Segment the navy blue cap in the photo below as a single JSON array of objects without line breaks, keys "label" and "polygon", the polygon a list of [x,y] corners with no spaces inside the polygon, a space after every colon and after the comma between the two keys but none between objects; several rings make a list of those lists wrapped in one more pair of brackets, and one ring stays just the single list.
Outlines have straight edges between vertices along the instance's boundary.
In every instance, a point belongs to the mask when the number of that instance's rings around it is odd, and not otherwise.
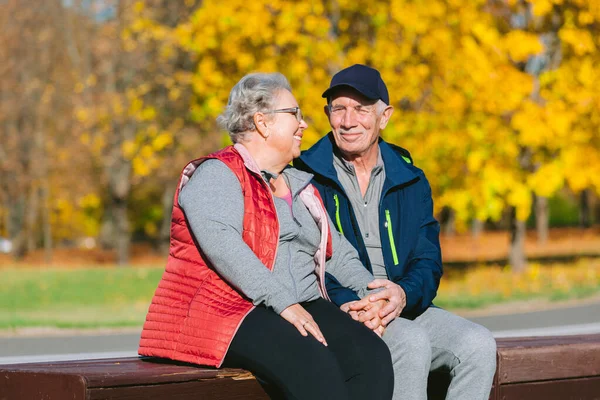
[{"label": "navy blue cap", "polygon": [[370,67],[360,64],[355,64],[336,73],[331,80],[330,87],[321,96],[325,98],[331,97],[332,93],[337,89],[346,86],[354,89],[369,99],[376,100],[380,99],[385,103],[389,105],[389,97],[387,88],[381,77],[379,71]]}]

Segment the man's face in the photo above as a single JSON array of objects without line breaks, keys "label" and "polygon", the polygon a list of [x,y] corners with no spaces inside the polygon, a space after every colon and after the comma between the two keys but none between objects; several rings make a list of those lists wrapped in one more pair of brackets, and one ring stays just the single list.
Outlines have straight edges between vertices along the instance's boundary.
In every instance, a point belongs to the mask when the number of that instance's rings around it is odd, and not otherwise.
[{"label": "man's face", "polygon": [[330,105],[325,107],[325,112],[329,119],[336,145],[346,158],[363,157],[375,150],[380,130],[385,127],[394,108],[388,106],[383,110],[377,110],[377,101],[368,99],[356,91],[350,88],[340,88],[333,95]]}]

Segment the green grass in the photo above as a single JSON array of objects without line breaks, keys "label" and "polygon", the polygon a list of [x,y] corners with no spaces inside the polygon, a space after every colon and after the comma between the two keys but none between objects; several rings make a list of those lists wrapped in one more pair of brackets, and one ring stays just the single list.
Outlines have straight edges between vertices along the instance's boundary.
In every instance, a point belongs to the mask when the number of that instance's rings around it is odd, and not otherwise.
[{"label": "green grass", "polygon": [[[86,328],[141,327],[153,294],[163,272],[163,267],[88,267],[68,269],[0,267],[0,329],[10,329],[30,327]],[[558,301],[583,298],[600,294],[600,261],[584,260],[573,264],[543,267],[537,266],[526,274],[516,275],[505,269],[486,267],[478,268],[461,277],[445,279],[435,301],[436,305],[449,309],[476,309],[496,304],[539,299]],[[540,285],[532,285],[537,281]]]},{"label": "green grass", "polygon": [[16,268],[0,269],[0,329],[6,329],[24,327],[35,327],[86,328],[136,326],[142,325],[152,296],[163,271],[163,267],[143,268],[127,268],[107,267],[91,268],[87,267],[76,269],[44,269]]}]

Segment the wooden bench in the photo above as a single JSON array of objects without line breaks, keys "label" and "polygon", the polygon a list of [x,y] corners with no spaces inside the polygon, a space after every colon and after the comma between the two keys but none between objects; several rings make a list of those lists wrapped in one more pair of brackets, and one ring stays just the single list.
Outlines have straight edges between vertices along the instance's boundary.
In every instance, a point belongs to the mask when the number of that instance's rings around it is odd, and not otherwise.
[{"label": "wooden bench", "polygon": [[[123,358],[115,359],[51,362],[0,366],[0,400],[56,400],[121,399],[125,400],[158,399],[181,400],[215,399],[267,399],[268,397],[251,374],[246,371],[237,369],[213,369],[149,358]],[[600,399],[600,334],[589,335],[515,338],[498,339],[498,365],[490,400],[542,399],[546,400],[585,399]],[[447,375],[433,374],[430,378],[430,399],[443,399],[448,380]]]}]

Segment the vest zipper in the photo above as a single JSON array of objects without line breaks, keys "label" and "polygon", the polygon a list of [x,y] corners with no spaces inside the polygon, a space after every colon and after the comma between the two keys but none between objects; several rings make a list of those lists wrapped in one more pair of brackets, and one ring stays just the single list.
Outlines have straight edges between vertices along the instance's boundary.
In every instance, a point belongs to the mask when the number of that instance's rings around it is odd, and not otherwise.
[{"label": "vest zipper", "polygon": [[341,223],[339,205],[339,199],[337,194],[334,194],[334,199],[336,207],[336,213],[335,213],[337,228],[338,226],[338,230],[342,235],[344,234],[343,231]]},{"label": "vest zipper", "polygon": [[389,210],[386,209],[385,212],[386,218],[386,222],[390,244],[391,249],[394,263],[394,265],[398,265],[399,263],[395,245],[395,242],[393,236],[393,232],[391,219]]}]

